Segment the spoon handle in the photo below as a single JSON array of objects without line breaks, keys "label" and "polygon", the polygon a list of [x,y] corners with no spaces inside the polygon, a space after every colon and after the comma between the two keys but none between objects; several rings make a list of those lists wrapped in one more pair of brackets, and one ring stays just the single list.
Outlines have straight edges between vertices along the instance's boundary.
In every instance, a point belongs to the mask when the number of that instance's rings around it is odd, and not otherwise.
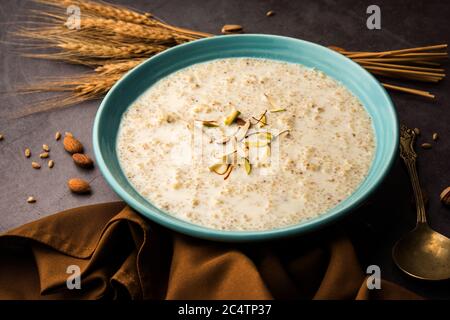
[{"label": "spoon handle", "polygon": [[414,144],[416,136],[415,132],[411,129],[407,128],[406,126],[402,125],[400,129],[400,155],[406,165],[409,174],[413,189],[415,198],[417,213],[417,223],[427,223],[426,219],[425,208],[423,199],[422,190],[420,186],[419,180],[417,172],[416,163],[417,154],[414,150]]}]

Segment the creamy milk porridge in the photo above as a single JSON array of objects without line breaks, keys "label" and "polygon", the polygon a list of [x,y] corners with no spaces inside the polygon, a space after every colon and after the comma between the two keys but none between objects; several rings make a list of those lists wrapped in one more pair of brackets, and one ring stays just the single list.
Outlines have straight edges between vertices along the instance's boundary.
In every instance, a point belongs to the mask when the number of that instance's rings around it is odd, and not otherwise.
[{"label": "creamy milk porridge", "polygon": [[193,65],[168,76],[151,87],[127,110],[122,119],[117,145],[120,163],[125,174],[137,191],[154,204],[175,217],[215,229],[234,230],[265,230],[283,227],[316,217],[336,205],[351,194],[367,175],[374,154],[375,142],[371,119],[357,98],[336,81],[319,71],[294,64],[256,58],[230,58]]}]

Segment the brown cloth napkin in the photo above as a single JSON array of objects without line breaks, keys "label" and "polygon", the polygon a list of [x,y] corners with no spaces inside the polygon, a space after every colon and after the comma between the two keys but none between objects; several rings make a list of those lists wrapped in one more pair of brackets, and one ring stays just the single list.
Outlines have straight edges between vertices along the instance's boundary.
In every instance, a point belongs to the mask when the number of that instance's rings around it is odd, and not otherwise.
[{"label": "brown cloth napkin", "polygon": [[[392,283],[381,281],[381,290],[368,290],[365,276],[361,269],[350,241],[343,236],[333,236],[324,240],[307,241],[303,238],[286,240],[272,243],[240,244],[219,243],[196,239],[172,232],[143,218],[121,202],[116,202],[71,209],[22,226],[0,236],[0,299],[118,299],[122,298],[143,299],[351,299],[416,299],[420,297]],[[81,271],[81,289],[68,289],[66,281],[71,274],[66,272],[70,265],[77,265]]]}]

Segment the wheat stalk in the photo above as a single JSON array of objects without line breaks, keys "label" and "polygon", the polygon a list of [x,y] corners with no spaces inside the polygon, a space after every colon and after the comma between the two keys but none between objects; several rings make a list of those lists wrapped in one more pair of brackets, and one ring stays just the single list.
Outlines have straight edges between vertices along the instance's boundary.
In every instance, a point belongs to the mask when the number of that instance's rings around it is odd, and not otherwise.
[{"label": "wheat stalk", "polygon": [[108,77],[102,78],[95,77],[88,82],[79,84],[75,87],[74,92],[79,96],[86,97],[89,99],[94,98],[98,98],[107,92],[114,84],[116,82],[122,77],[121,73],[116,75],[108,75]]},{"label": "wheat stalk", "polygon": [[134,57],[138,56],[140,57],[144,56],[148,56],[158,52],[162,51],[167,48],[163,46],[148,46],[136,44],[129,44],[118,47],[107,45],[102,44],[82,43],[77,43],[71,42],[69,43],[61,43],[57,45],[59,48],[63,49],[68,53],[74,53],[89,58],[102,58],[121,59]]},{"label": "wheat stalk", "polygon": [[150,19],[152,15],[137,12],[118,6],[110,4],[91,1],[73,0],[34,0],[36,2],[50,6],[58,7],[64,9],[72,5],[79,7],[82,12],[90,13],[102,17],[125,21],[138,24],[151,25],[155,25],[154,21]]},{"label": "wheat stalk", "polygon": [[[168,48],[184,42],[211,36],[211,34],[195,31],[170,25],[158,19],[150,13],[143,13],[119,6],[91,0],[32,0],[46,9],[33,10],[33,21],[28,21],[27,26],[18,30],[13,34],[24,41],[21,50],[32,49],[32,53],[24,51],[23,56],[56,60],[87,66],[94,69],[93,73],[76,75],[69,78],[59,78],[48,81],[41,81],[25,88],[19,88],[20,92],[27,93],[45,91],[54,91],[63,94],[37,103],[32,110],[27,110],[26,114],[38,111],[44,111],[98,98],[105,94],[125,73],[149,57]],[[426,52],[438,49],[446,49],[448,45],[439,45],[382,52],[351,52],[338,47],[331,47],[357,62],[374,74],[419,81],[438,81],[444,77],[443,69],[434,67],[440,66],[439,60],[448,57],[446,53]],[[64,25],[67,19],[66,8],[71,5],[77,5],[81,11],[81,29],[72,31]],[[432,97],[430,93],[388,84],[382,84],[391,89]],[[37,49],[44,52],[36,52]]]},{"label": "wheat stalk", "polygon": [[62,39],[53,46],[62,50],[60,52],[40,53],[24,53],[23,55],[27,57],[55,60],[59,60],[74,63],[79,63],[89,65],[96,65],[101,64],[101,60],[107,59],[112,60],[120,60],[141,57],[148,57],[164,50],[168,47],[161,45],[156,45],[150,46],[138,44],[131,44],[109,45],[87,41],[82,41],[74,39]]},{"label": "wheat stalk", "polygon": [[16,117],[20,117],[39,112],[43,112],[65,107],[82,102],[101,98],[121,77],[121,74],[113,75],[108,75],[105,77],[100,77],[94,73],[90,75],[80,76],[73,78],[73,80],[61,79],[57,79],[50,81],[37,82],[33,85],[30,85],[25,88],[18,88],[18,91],[22,93],[31,93],[36,92],[49,91],[58,93],[57,95],[40,101],[37,101],[26,110],[14,115]]},{"label": "wheat stalk", "polygon": [[107,63],[103,65],[96,68],[95,72],[105,75],[116,74],[122,74],[127,72],[141,63],[146,59],[134,59],[136,60],[125,61],[121,61],[113,63]]},{"label": "wheat stalk", "polygon": [[145,26],[140,25],[123,21],[117,21],[112,19],[96,18],[87,18],[81,20],[81,28],[104,29],[123,36],[138,38],[142,39],[146,41],[150,40],[161,41],[168,41],[173,40],[177,37],[173,33],[165,29],[159,27],[153,28],[149,28]]},{"label": "wheat stalk", "polygon": [[21,93],[29,93],[45,91],[52,91],[67,94],[59,95],[43,100],[36,103],[30,108],[16,116],[25,116],[33,113],[46,111],[64,107],[82,102],[101,98],[105,94],[109,91],[112,86],[127,72],[144,61],[145,59],[130,60],[107,63],[94,69],[96,74],[81,75],[70,78],[72,79],[62,78],[57,78],[52,80],[36,82],[35,84],[19,89]]},{"label": "wheat stalk", "polygon": [[127,61],[114,63],[108,63],[95,69],[96,74],[86,74],[64,79],[57,78],[52,80],[35,82],[37,83],[20,89],[21,92],[26,93],[36,92],[46,90],[61,92],[68,91],[74,91],[81,95],[85,95],[87,96],[91,94],[105,93],[113,86],[116,81],[122,77],[124,73],[125,73],[139,64],[144,60],[141,59]]},{"label": "wheat stalk", "polygon": [[54,21],[42,23],[35,27],[28,26],[25,28],[19,28],[14,33],[16,36],[33,40],[39,39],[49,41],[54,37],[62,38],[63,37],[79,37],[95,39],[108,37],[119,41],[125,41],[133,39],[133,41],[142,43],[149,42],[156,42],[163,43],[170,42],[177,43],[188,41],[188,39],[162,27],[149,27],[126,22],[109,19],[94,17],[82,17],[80,29],[72,30],[64,26],[64,16],[54,16]]},{"label": "wheat stalk", "polygon": [[65,9],[70,5],[75,5],[79,7],[81,11],[97,16],[136,24],[140,24],[150,26],[158,26],[166,28],[190,38],[191,40],[210,36],[210,34],[172,26],[156,19],[151,13],[140,13],[120,6],[114,5],[104,2],[98,2],[86,0],[33,0],[36,2]]},{"label": "wheat stalk", "polygon": [[[75,64],[80,64],[94,68],[95,74],[72,76],[70,80],[63,78],[48,81],[40,81],[26,88],[19,88],[20,92],[26,93],[44,91],[67,92],[65,96],[42,101],[34,106],[33,111],[43,111],[101,97],[125,73],[145,59],[174,45],[211,35],[209,34],[172,26],[159,20],[149,13],[142,13],[107,3],[88,0],[33,0],[39,4],[46,6],[46,10],[36,10],[32,11],[38,18],[14,33],[19,39],[23,39],[28,46],[22,46],[22,50],[28,48],[34,51],[22,53],[27,57],[59,60]],[[64,25],[67,18],[65,10],[69,5],[75,5],[79,7],[82,15],[80,30],[70,30]],[[45,52],[35,52],[36,49],[43,49]]]}]

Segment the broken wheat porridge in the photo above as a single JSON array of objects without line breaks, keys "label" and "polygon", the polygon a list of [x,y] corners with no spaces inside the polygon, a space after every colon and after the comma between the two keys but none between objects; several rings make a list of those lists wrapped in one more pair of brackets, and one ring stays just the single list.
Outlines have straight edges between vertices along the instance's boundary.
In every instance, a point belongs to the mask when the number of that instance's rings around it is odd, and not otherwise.
[{"label": "broken wheat porridge", "polygon": [[173,216],[199,225],[222,230],[269,230],[296,224],[323,214],[353,193],[367,175],[374,155],[375,141],[371,119],[357,98],[339,83],[322,72],[296,64],[256,58],[228,58],[193,65],[163,78],[151,87],[129,107],[123,116],[117,142],[117,149],[122,169],[134,188],[149,201]]}]

